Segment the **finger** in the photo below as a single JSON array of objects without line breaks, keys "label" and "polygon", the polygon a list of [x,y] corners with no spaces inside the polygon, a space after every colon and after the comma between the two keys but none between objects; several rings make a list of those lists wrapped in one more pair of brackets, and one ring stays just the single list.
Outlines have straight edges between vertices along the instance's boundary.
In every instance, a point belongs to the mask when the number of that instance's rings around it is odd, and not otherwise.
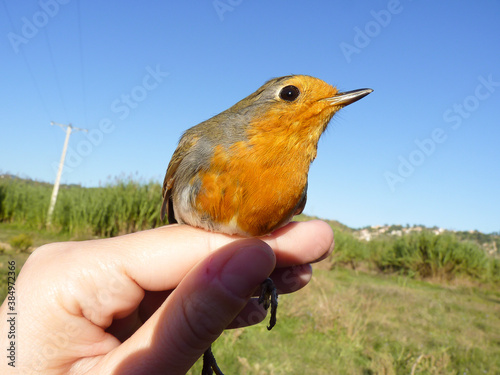
[{"label": "finger", "polygon": [[236,317],[225,329],[230,329],[241,328],[257,324],[261,322],[266,318],[267,312],[263,307],[258,301],[258,298],[251,298],[245,306]]},{"label": "finger", "polygon": [[[311,279],[312,275],[312,266],[309,264],[295,266],[282,268],[277,268],[271,273],[270,278],[273,279],[278,290],[282,294],[286,294],[295,292],[306,286]],[[159,292],[146,291],[146,292],[139,308],[139,312],[142,320],[145,321],[156,311],[170,294],[173,291],[169,290],[170,291],[157,291]],[[256,296],[260,294],[257,292]]]},{"label": "finger", "polygon": [[[122,270],[142,288],[151,291],[169,290],[175,288],[180,281],[193,266],[210,253],[225,245],[242,238],[218,233],[213,233],[186,225],[171,225],[163,227],[99,241],[102,242],[86,241],[80,245],[96,253],[95,247],[99,248],[97,256],[102,264],[113,265]],[[331,253],[333,246],[333,233],[328,224],[318,220],[309,222],[291,223],[269,235],[260,238],[274,249],[278,267],[286,267],[315,262]]]},{"label": "finger", "polygon": [[[312,275],[312,268],[309,264],[276,269],[269,275],[273,280],[278,290],[279,294],[286,294],[294,292],[306,286],[311,279]],[[266,317],[267,311],[258,303],[257,298],[250,300],[236,318],[227,328],[239,328],[260,323]],[[144,323],[156,311],[171,293],[171,291],[162,291],[160,292],[146,292],[146,293],[139,309],[140,320]],[[253,296],[260,296],[260,288],[253,294]],[[106,332],[112,332],[109,328]]]},{"label": "finger", "polygon": [[311,279],[312,275],[312,268],[310,264],[304,264],[306,265],[301,265],[283,268],[278,268],[273,271],[270,277],[273,281],[277,289],[279,294],[286,294],[298,291],[307,285]]},{"label": "finger", "polygon": [[322,260],[329,256],[333,250],[334,242],[334,236],[332,228],[326,223],[320,220],[314,220],[306,222],[292,222],[274,232],[266,238],[265,236],[261,238],[272,247],[276,254],[277,260],[277,267],[284,267],[317,262]]},{"label": "finger", "polygon": [[154,292],[146,291],[142,300],[137,310],[136,310],[130,315],[121,319],[115,319],[111,325],[105,331],[116,337],[122,342],[133,334],[145,321],[149,319],[164,302],[171,293],[173,291],[169,291],[162,291]]},{"label": "finger", "polygon": [[257,239],[247,239],[228,244],[196,265],[186,276],[158,310],[133,336],[110,354],[106,361],[105,368],[100,369],[104,373],[118,373],[125,369],[130,373],[158,373],[164,371],[170,374],[184,374],[232,321],[245,306],[256,288],[268,277],[275,265],[274,255],[269,246]]},{"label": "finger", "polygon": [[139,316],[144,323],[148,318],[149,319],[152,314],[160,307],[172,292],[172,289],[167,291],[160,291],[156,292],[146,291],[145,295],[139,307]]},{"label": "finger", "polygon": [[[294,292],[306,286],[312,277],[312,268],[309,264],[277,269],[275,269],[270,276],[275,283],[279,294],[286,294]],[[232,323],[226,328],[239,328],[260,323],[266,317],[267,311],[258,303],[257,298],[250,300]],[[163,303],[172,291],[151,292],[147,291],[139,307],[139,317],[141,322],[145,322]],[[106,331],[113,334],[119,338],[125,336],[127,338],[138,328],[124,323],[125,319],[113,323]],[[254,296],[260,296],[260,288],[252,295]],[[128,336],[123,332],[131,332]]]}]

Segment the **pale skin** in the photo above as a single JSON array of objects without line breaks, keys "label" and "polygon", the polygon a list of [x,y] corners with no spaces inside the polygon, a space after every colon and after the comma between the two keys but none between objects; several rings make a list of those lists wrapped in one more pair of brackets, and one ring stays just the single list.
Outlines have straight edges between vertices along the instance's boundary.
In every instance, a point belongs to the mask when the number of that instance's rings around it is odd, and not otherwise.
[{"label": "pale skin", "polygon": [[[16,282],[16,368],[9,367],[3,354],[0,360],[0,373],[36,374],[184,374],[226,328],[242,327],[258,323],[265,318],[266,313],[253,297],[264,279],[271,276],[281,294],[294,292],[305,286],[311,278],[311,264],[327,257],[333,249],[333,234],[331,228],[321,220],[301,223],[291,223],[268,236],[244,239],[240,237],[208,232],[185,225],[172,225],[109,239],[51,244],[40,247],[29,257]],[[6,301],[0,308],[0,348],[9,348]]]}]

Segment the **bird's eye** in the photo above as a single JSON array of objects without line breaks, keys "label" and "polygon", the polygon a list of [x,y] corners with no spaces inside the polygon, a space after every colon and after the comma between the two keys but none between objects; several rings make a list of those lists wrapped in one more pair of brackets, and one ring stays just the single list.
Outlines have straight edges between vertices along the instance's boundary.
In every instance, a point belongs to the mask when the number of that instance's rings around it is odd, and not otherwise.
[{"label": "bird's eye", "polygon": [[289,85],[283,88],[282,88],[279,94],[279,97],[284,100],[287,101],[291,102],[297,99],[297,98],[300,94],[300,90],[297,87],[292,85]]}]

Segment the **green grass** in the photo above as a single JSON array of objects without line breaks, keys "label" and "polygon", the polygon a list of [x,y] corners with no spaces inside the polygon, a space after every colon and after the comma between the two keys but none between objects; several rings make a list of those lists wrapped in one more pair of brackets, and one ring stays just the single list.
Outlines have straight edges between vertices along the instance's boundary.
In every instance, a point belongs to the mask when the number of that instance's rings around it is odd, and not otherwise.
[{"label": "green grass", "polygon": [[357,239],[352,234],[334,228],[335,234],[335,252],[330,260],[332,267],[340,266],[355,269],[367,269],[385,273],[395,273],[423,279],[440,279],[449,281],[455,278],[467,278],[481,282],[498,284],[500,280],[500,259],[496,257],[487,255],[483,248],[474,242],[460,241],[453,235],[449,233],[437,235],[430,232],[415,233],[393,238],[376,239],[368,242]]},{"label": "green grass", "polygon": [[12,238],[22,234],[29,234],[33,239],[33,247],[35,248],[47,243],[74,240],[84,240],[94,238],[90,235],[72,235],[67,232],[59,232],[32,228],[15,223],[5,223],[0,222],[0,243],[8,243]]},{"label": "green grass", "polygon": [[[225,332],[212,348],[222,369],[227,373],[251,374],[500,374],[500,293],[496,291],[483,291],[469,287],[448,287],[410,279],[406,277],[373,275],[342,269],[329,270],[315,270],[315,277],[305,291],[281,297],[277,325],[270,333],[263,323],[253,327]],[[189,374],[198,374],[201,368],[198,362]]]},{"label": "green grass", "polygon": [[161,186],[157,183],[139,183],[130,179],[119,179],[103,187],[91,188],[85,188],[78,186],[61,186],[58,196],[51,227],[46,227],[48,207],[53,186],[43,183],[18,179],[1,179],[0,184],[0,222],[11,223],[21,225],[30,229],[47,229],[57,232],[66,232],[72,235],[114,236],[154,227],[160,225],[159,218],[159,212],[161,204]]}]

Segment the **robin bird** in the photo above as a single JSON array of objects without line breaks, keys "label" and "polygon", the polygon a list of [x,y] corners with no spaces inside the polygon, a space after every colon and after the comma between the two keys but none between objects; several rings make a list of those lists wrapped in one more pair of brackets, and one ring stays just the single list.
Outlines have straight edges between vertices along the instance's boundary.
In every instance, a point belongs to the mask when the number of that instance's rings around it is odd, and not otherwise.
[{"label": "robin bird", "polygon": [[[189,129],[183,134],[168,166],[163,184],[161,218],[168,217],[169,223],[183,223],[211,231],[247,236],[262,236],[268,234],[289,222],[293,216],[301,213],[306,203],[309,166],[316,156],[318,141],[331,119],[337,111],[371,93],[372,89],[365,89],[343,92],[319,79],[303,75],[290,75],[269,80],[255,92],[221,113]],[[263,285],[263,291],[259,300],[267,308],[272,306],[269,330],[274,325],[277,305],[277,293],[272,281],[268,279]],[[218,367],[210,349],[205,352],[203,374],[222,373]]]}]

